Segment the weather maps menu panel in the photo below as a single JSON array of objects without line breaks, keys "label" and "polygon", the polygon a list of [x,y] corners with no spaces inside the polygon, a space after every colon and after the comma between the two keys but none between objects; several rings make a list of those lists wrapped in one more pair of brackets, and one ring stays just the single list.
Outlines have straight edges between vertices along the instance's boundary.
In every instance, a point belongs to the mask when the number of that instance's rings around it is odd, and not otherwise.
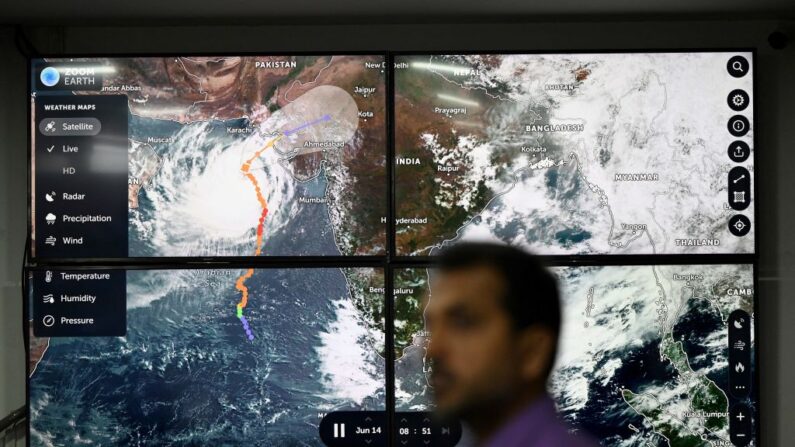
[{"label": "weather maps menu panel", "polygon": [[[319,428],[325,418],[363,414],[372,429],[385,433],[385,395],[384,277],[382,269],[358,268],[325,268],[319,269],[141,270],[82,270],[84,292],[65,291],[63,281],[76,279],[59,270],[35,270],[29,290],[31,320],[44,320],[58,306],[91,306],[86,296],[102,300],[119,299],[126,311],[126,330],[119,336],[75,337],[44,337],[36,331],[36,321],[32,321],[29,354],[30,443],[34,446],[113,445],[191,445],[322,446]],[[88,290],[108,274],[127,287],[101,294]],[[357,428],[337,422],[328,424],[331,435],[352,437]]]},{"label": "weather maps menu panel", "polygon": [[497,240],[521,246],[540,254],[713,254],[754,252],[753,137],[753,54],[748,52],[687,52],[677,53],[563,54],[402,55],[395,58],[395,141],[396,249],[400,255],[433,255],[444,245],[463,240]]},{"label": "weather maps menu panel", "polygon": [[32,60],[31,99],[32,230],[34,256],[45,258],[91,258],[220,256],[383,255],[387,214],[385,56],[264,56],[244,57],[177,57],[46,59]]},{"label": "weather maps menu panel", "polygon": [[[553,267],[562,288],[563,322],[558,359],[550,381],[550,390],[562,415],[575,429],[582,428],[596,436],[604,446],[648,445],[735,446],[756,445],[757,392],[755,388],[754,287],[753,265],[685,265],[570,267]],[[432,300],[433,270],[417,269],[395,270],[395,392],[397,413],[432,410],[431,364],[424,356],[430,334],[424,327],[423,312],[428,299]],[[397,438],[407,440],[406,445],[422,445],[423,435],[417,435],[398,421]],[[457,445],[468,445],[466,438]]]}]

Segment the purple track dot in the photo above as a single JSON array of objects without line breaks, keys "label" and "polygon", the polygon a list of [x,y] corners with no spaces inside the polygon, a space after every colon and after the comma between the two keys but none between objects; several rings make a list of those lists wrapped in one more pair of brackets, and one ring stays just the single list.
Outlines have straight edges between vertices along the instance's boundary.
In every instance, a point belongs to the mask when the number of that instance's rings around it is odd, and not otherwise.
[{"label": "purple track dot", "polygon": [[254,340],[254,336],[252,335],[250,335],[249,338],[250,341],[253,341]]}]

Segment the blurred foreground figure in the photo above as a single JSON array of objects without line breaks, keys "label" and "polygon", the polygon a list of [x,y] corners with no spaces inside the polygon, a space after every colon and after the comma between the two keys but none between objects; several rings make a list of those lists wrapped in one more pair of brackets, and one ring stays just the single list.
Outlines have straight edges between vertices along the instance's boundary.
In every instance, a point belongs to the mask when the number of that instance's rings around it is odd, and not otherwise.
[{"label": "blurred foreground figure", "polygon": [[461,419],[475,435],[481,447],[587,447],[599,445],[590,439],[570,434],[567,425],[558,418],[555,407],[546,390],[547,380],[554,364],[561,321],[560,301],[556,279],[529,254],[511,247],[481,243],[458,244],[442,253],[440,268],[433,279],[432,292],[425,314],[427,327],[431,334],[427,355],[432,363],[432,382],[437,410],[442,417]]}]

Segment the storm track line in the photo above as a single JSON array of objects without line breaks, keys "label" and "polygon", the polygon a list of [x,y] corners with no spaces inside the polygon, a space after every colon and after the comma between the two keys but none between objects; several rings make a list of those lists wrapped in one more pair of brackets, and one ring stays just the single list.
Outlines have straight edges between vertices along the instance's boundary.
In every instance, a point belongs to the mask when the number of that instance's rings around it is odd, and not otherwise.
[{"label": "storm track line", "polygon": [[315,120],[308,122],[293,129],[288,130],[284,131],[284,136],[288,136],[313,125],[328,121],[331,119],[331,115],[326,114],[321,117]]},{"label": "storm track line", "polygon": [[[262,210],[258,221],[256,242],[254,256],[258,256],[262,253],[263,233],[264,223],[268,213],[268,206],[259,184],[256,178],[250,171],[252,163],[258,159],[266,150],[272,147],[283,136],[278,136],[267,143],[242,165],[240,170],[252,184],[255,190],[257,199]],[[236,307],[236,316],[240,319],[249,341],[254,341],[254,336],[248,322],[243,313],[248,301],[249,291],[245,283],[254,274],[254,269],[250,268],[236,280],[236,289],[241,292],[241,299]]]}]

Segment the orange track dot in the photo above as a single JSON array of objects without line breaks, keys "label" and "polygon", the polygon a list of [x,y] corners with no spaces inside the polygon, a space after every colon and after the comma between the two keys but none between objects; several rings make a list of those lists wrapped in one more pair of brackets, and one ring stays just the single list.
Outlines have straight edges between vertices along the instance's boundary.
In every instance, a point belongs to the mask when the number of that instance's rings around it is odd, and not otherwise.
[{"label": "orange track dot", "polygon": [[[259,158],[264,151],[272,147],[281,137],[281,135],[271,140],[241,166],[241,170],[252,184],[255,190],[256,196],[260,204],[262,211],[258,222],[256,242],[254,255],[259,256],[262,251],[264,223],[268,213],[268,209],[267,202],[264,196],[255,176],[249,172],[252,164],[255,160]],[[248,302],[249,290],[244,284],[254,273],[254,269],[248,269],[245,274],[241,275],[236,282],[236,289],[241,292],[241,300],[237,305],[238,315],[242,315],[242,309],[246,307]]]}]

